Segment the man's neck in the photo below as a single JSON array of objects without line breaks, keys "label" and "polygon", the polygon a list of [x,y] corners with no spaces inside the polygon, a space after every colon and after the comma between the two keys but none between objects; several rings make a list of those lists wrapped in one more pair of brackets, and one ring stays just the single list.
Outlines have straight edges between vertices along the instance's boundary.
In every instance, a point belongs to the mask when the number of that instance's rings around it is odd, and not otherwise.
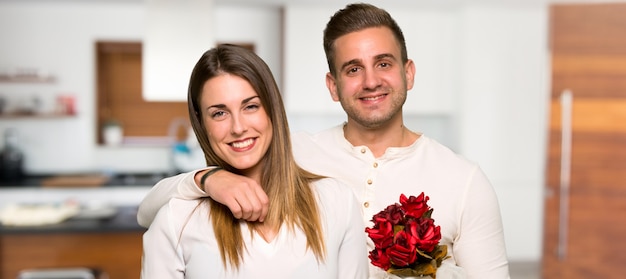
[{"label": "man's neck", "polygon": [[405,147],[414,143],[419,137],[419,135],[411,131],[400,121],[396,123],[381,127],[373,128],[367,128],[353,122],[348,121],[343,127],[344,133],[344,137],[354,146],[366,145],[371,150],[376,158],[382,156],[389,147]]}]

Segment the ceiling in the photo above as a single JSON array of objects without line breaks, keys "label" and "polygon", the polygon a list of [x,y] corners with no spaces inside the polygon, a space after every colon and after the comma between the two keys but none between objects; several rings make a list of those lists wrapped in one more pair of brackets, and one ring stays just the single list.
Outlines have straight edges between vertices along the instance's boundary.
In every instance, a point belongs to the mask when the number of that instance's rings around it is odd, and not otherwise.
[{"label": "ceiling", "polygon": [[[387,7],[392,6],[409,6],[414,7],[427,6],[460,7],[478,4],[483,5],[516,6],[541,5],[546,5],[560,3],[603,3],[626,2],[626,0],[368,0],[306,0],[213,0],[218,4],[236,4],[259,5],[271,5],[296,4],[317,5],[326,4],[335,6],[338,5],[343,5],[354,2],[366,2]],[[144,0],[133,0],[136,1],[146,1]]]},{"label": "ceiling", "polygon": [[[408,6],[412,7],[429,6],[436,6],[459,7],[478,4],[485,5],[515,6],[536,5],[546,5],[556,3],[607,3],[626,2],[626,0],[211,0],[215,2],[213,3],[227,5],[234,4],[257,5],[274,5],[279,6],[287,4],[322,5],[333,5],[331,6],[343,5],[354,2],[366,2],[386,7],[393,6]],[[102,1],[107,2],[135,2],[156,1],[154,0],[0,0],[0,2],[78,2],[98,2]],[[179,0],[168,0],[171,1],[181,1]]]}]

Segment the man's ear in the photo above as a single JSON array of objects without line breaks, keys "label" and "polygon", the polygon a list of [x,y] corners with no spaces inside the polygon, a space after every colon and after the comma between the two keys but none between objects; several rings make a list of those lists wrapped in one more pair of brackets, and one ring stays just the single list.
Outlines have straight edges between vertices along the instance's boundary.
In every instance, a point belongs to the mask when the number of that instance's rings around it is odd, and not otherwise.
[{"label": "man's ear", "polygon": [[407,85],[407,91],[411,90],[414,85],[415,70],[415,66],[413,60],[410,59],[406,62],[405,67],[405,74]]},{"label": "man's ear", "polygon": [[339,97],[337,93],[337,84],[335,79],[333,75],[329,72],[326,75],[326,85],[333,100],[333,101],[337,102],[339,101]]}]

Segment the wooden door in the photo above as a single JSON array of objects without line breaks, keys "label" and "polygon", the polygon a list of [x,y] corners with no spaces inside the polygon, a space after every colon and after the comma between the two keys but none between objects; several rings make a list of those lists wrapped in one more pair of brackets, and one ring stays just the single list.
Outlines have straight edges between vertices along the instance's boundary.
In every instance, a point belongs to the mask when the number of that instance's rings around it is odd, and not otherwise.
[{"label": "wooden door", "polygon": [[[569,278],[622,278],[626,272],[626,170],[626,4],[585,4],[581,5],[555,5],[550,8],[552,65],[551,113],[550,118],[547,170],[547,196],[545,202],[544,245],[542,264],[542,277],[546,279]],[[570,114],[566,106],[562,106],[561,95],[569,90],[572,97]],[[567,133],[569,129],[561,124],[571,127],[571,134]]]}]

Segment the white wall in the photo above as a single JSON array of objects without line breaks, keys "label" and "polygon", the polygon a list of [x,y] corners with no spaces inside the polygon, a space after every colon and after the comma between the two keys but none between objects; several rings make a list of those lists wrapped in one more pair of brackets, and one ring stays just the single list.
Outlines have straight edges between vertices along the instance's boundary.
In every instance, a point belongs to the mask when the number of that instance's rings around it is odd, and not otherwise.
[{"label": "white wall", "polygon": [[541,246],[543,233],[544,173],[546,152],[547,108],[549,81],[547,30],[547,10],[539,8],[512,9],[485,7],[472,7],[460,13],[462,38],[460,46],[463,51],[459,65],[462,70],[459,91],[459,137],[461,153],[480,164],[492,182],[500,198],[508,250],[510,257],[522,260],[538,260],[541,256]]},{"label": "white wall", "polygon": [[[409,56],[417,62],[416,86],[409,94],[407,106],[407,126],[435,137],[481,165],[492,181],[500,198],[509,258],[513,260],[539,260],[541,252],[544,159],[548,84],[547,7],[512,8],[481,6],[461,8],[444,7],[427,9],[387,8],[397,19],[407,38]],[[0,95],[19,98],[33,94],[45,96],[66,92],[76,94],[78,101],[78,114],[76,118],[40,120],[0,120],[0,130],[17,126],[27,157],[27,170],[38,173],[88,171],[109,169],[125,171],[160,171],[169,169],[168,149],[164,147],[102,148],[95,145],[95,95],[94,42],[98,40],[141,40],[143,14],[140,3],[99,2],[87,3],[72,1],[58,3],[0,2],[0,70],[15,67],[39,67],[57,76],[58,82],[51,85],[26,85],[0,84]],[[281,56],[280,34],[270,27],[267,33],[259,24],[280,25],[278,9],[267,9],[260,15],[256,8],[228,7],[216,8],[218,22],[230,21],[233,25],[221,24],[216,32],[217,41],[254,41],[258,52],[276,73],[283,73],[282,82],[292,129],[314,131],[336,124],[344,118],[340,106],[331,101],[324,84],[324,75],[327,69],[321,43],[323,26],[331,14],[343,5],[329,7],[289,5],[285,9],[284,49]]]},{"label": "white wall", "polygon": [[[407,9],[381,5],[392,14],[405,33],[409,56],[417,64],[416,84],[409,94],[405,108],[407,126],[430,135],[480,164],[490,178],[500,199],[509,257],[513,260],[526,261],[538,261],[541,256],[541,247],[543,211],[543,176],[545,149],[548,86],[547,9],[539,6],[519,8],[476,6],[460,8]],[[285,97],[291,124],[298,129],[314,131],[337,124],[345,118],[339,104],[332,101],[325,86],[324,75],[328,70],[321,43],[322,31],[329,16],[343,5],[318,7],[291,5],[286,8],[285,54]]]},{"label": "white wall", "polygon": [[[149,146],[114,148],[97,146],[95,136],[95,42],[99,40],[120,41],[141,41],[143,29],[143,10],[141,1],[123,2],[114,1],[85,3],[76,1],[56,2],[52,3],[36,1],[18,2],[0,2],[0,71],[10,71],[22,67],[38,68],[56,76],[57,82],[44,85],[0,83],[0,95],[15,103],[38,96],[51,108],[57,94],[71,94],[76,96],[78,114],[75,118],[52,119],[0,119],[0,136],[7,127],[15,127],[18,131],[25,156],[25,169],[31,173],[67,173],[101,171],[125,171],[136,172],[169,171],[171,167],[169,148],[162,146]],[[256,45],[258,53],[276,73],[280,71],[282,61],[280,41],[280,14],[278,8],[222,6],[216,8],[215,15],[219,25],[214,36],[218,42],[251,42]]]},{"label": "white wall", "polygon": [[[404,109],[407,127],[424,132],[453,148],[458,145],[454,137],[453,113],[457,105],[454,96],[457,84],[451,81],[458,79],[459,70],[455,66],[459,51],[457,47],[458,33],[457,18],[456,14],[446,10],[435,9],[427,10],[420,9],[408,10],[400,8],[388,7],[388,11],[392,14],[400,26],[405,27],[404,32],[410,58],[414,60],[416,65],[416,83],[409,93]],[[299,130],[317,131],[340,123],[345,120],[345,115],[339,103],[332,102],[325,84],[325,75],[328,69],[322,45],[322,33],[329,16],[344,5],[338,3],[337,6],[288,5],[285,9],[285,58],[285,86],[283,91],[292,129]]]},{"label": "white wall", "polygon": [[[0,128],[16,127],[19,133],[26,160],[26,170],[30,172],[59,172],[88,171],[103,168],[139,168],[143,166],[149,168],[164,168],[158,162],[166,163],[166,153],[153,148],[118,150],[111,150],[116,156],[106,156],[108,151],[97,148],[95,144],[95,40],[127,40],[140,41],[142,36],[142,11],[140,5],[119,3],[103,4],[71,2],[73,4],[45,2],[0,2],[0,37],[3,42],[0,46],[0,68],[10,70],[20,67],[32,67],[44,70],[55,76],[58,81],[50,85],[0,84],[0,93],[10,99],[28,98],[37,94],[49,105],[57,94],[71,94],[76,97],[78,114],[76,118],[38,120],[32,119],[0,120]],[[127,166],[119,166],[123,162],[127,162]]]}]

